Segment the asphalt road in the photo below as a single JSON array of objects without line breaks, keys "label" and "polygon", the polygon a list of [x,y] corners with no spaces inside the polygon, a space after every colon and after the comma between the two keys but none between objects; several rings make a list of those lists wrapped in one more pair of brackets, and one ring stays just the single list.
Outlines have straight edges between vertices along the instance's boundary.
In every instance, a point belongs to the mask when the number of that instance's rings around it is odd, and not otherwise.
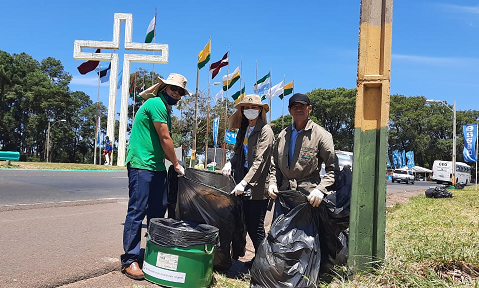
[{"label": "asphalt road", "polygon": [[[4,260],[0,274],[0,287],[59,287],[63,285],[67,287],[129,287],[135,283],[119,273],[119,257],[122,252],[122,234],[127,205],[128,190],[126,172],[53,171],[27,170],[0,170],[0,254]],[[426,189],[434,183],[417,181],[414,185],[400,184],[388,182],[388,194],[393,193]]]},{"label": "asphalt road", "polygon": [[0,206],[7,205],[46,203],[55,203],[67,201],[74,201],[95,200],[109,198],[128,198],[128,180],[126,171],[117,172],[89,171],[62,171],[40,170],[20,170],[0,169]]}]

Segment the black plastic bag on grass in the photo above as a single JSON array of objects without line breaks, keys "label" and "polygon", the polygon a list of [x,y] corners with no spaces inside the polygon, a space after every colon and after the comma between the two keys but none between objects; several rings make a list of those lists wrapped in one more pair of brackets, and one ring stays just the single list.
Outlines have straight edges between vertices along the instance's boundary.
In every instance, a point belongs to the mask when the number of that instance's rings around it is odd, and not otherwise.
[{"label": "black plastic bag on grass", "polygon": [[[185,171],[185,176],[177,178],[178,183],[175,215],[176,219],[191,221],[208,224],[219,228],[219,238],[220,244],[215,254],[214,265],[214,269],[218,271],[228,271],[232,265],[232,259],[236,259],[245,255],[246,241],[246,231],[242,206],[242,201],[234,195],[228,193],[233,190],[235,186],[232,180],[225,177],[221,174],[211,171],[187,168]],[[170,188],[175,185],[169,185]]]},{"label": "black plastic bag on grass", "polygon": [[453,197],[452,193],[448,191],[444,185],[439,185],[441,186],[432,187],[428,188],[425,192],[425,196],[428,198],[451,198]]}]

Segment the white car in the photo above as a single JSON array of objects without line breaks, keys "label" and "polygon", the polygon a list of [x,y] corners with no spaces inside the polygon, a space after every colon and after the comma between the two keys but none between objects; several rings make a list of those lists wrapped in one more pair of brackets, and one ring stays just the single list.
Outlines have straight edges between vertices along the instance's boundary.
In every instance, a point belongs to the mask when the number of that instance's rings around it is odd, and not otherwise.
[{"label": "white car", "polygon": [[398,183],[403,182],[407,184],[409,183],[414,184],[414,176],[412,171],[408,170],[401,169],[397,169],[393,171],[392,181],[393,183],[396,182]]}]

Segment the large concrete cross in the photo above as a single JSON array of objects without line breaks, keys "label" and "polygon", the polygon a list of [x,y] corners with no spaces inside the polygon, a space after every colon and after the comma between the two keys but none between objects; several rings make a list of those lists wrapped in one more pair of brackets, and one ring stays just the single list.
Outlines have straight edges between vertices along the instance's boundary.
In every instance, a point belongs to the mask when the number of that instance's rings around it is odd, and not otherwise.
[{"label": "large concrete cross", "polygon": [[115,137],[114,133],[118,70],[119,62],[118,54],[112,53],[90,53],[82,52],[82,48],[106,49],[119,50],[120,44],[121,22],[126,22],[125,27],[125,39],[124,50],[150,51],[161,52],[162,55],[124,54],[121,95],[120,120],[118,144],[118,153],[117,166],[125,166],[126,146],[127,120],[129,92],[130,72],[130,68],[131,62],[156,63],[168,63],[168,44],[144,43],[136,43],[132,42],[132,34],[133,18],[132,14],[120,13],[114,13],[113,37],[113,41],[101,41],[79,40],[74,40],[74,51],[73,58],[77,60],[111,61],[109,96],[107,126],[107,134],[112,142],[115,143]]}]

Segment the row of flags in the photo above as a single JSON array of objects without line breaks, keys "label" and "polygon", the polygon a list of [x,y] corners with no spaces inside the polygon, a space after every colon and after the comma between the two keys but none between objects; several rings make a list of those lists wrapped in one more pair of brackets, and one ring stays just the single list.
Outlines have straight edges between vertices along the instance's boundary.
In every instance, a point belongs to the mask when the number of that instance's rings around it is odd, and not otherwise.
[{"label": "row of flags", "polygon": [[[271,99],[277,96],[281,99],[285,96],[291,94],[293,91],[294,81],[290,82],[285,85],[284,80],[273,86],[271,82],[271,72],[268,72],[267,74],[255,82],[253,89],[257,95],[261,95],[262,100]],[[232,73],[223,76],[222,89],[215,95],[214,100],[216,102],[223,98],[223,92],[228,90],[241,78],[239,65]],[[208,67],[211,74],[211,79],[214,79],[221,70],[221,68],[229,65],[229,51],[224,54],[224,56],[218,61],[213,63]],[[210,61],[211,55],[211,41],[210,39],[203,49],[198,53],[198,69],[202,69]],[[245,86],[244,86],[231,96],[237,105],[244,97],[245,91]]]},{"label": "row of flags", "polygon": [[[395,150],[392,153],[393,164],[395,169],[398,168],[402,168],[406,166],[410,169],[411,168],[415,166],[414,156],[414,152],[412,151],[405,152],[405,150],[401,151]],[[387,160],[387,166],[390,167],[392,166],[388,155]]]}]

